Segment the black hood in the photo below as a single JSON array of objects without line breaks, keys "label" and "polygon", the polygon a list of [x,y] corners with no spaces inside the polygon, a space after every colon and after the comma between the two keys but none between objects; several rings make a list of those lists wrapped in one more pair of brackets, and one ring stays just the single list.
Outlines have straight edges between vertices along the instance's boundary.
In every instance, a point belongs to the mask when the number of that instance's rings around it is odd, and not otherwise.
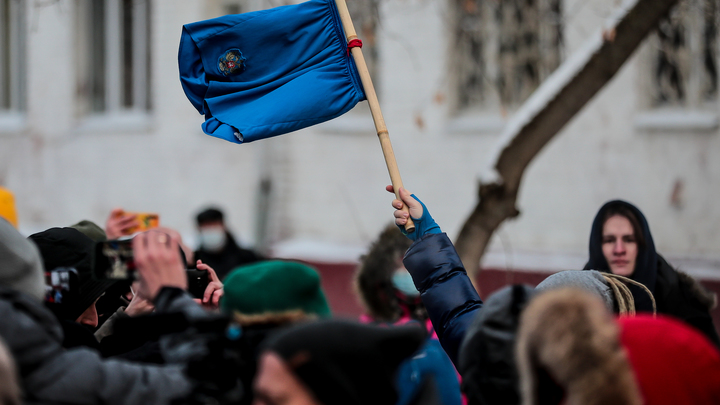
[{"label": "black hood", "polygon": [[[593,222],[589,242],[589,260],[583,269],[588,270],[597,270],[609,273],[609,265],[602,252],[602,242],[603,220],[607,211],[618,207],[624,207],[633,213],[637,219],[642,235],[636,235],[636,239],[642,238],[645,243],[638,243],[638,253],[633,274],[630,278],[644,285],[654,294],[657,277],[658,258],[647,220],[641,211],[630,203],[620,200],[613,200],[603,205],[598,212]],[[639,287],[630,284],[629,288],[634,297],[636,310],[650,312],[652,311],[652,302],[648,294]]]},{"label": "black hood", "polygon": [[46,272],[61,267],[69,267],[77,270],[79,281],[79,301],[68,305],[61,305],[55,313],[58,317],[72,321],[76,319],[89,307],[110,287],[115,284],[115,280],[97,280],[92,277],[92,255],[95,243],[93,240],[74,228],[52,228],[32,235],[27,238],[37,244]]}]

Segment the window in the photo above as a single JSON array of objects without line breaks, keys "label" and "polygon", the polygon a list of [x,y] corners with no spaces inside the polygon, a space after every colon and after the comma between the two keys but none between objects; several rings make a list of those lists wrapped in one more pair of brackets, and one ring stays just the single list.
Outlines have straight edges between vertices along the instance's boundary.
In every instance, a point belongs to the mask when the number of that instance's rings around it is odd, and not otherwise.
[{"label": "window", "polygon": [[668,132],[706,132],[713,133],[720,125],[720,118],[717,111],[718,99],[718,5],[716,0],[682,0],[672,9],[667,17],[659,23],[656,33],[649,37],[647,46],[643,51],[639,81],[644,97],[640,97],[642,110],[635,118],[635,126],[638,130]]},{"label": "window", "polygon": [[497,1],[475,0],[451,0],[454,17],[453,48],[454,56],[453,61],[455,97],[455,109],[459,111],[470,109],[484,109],[506,111],[517,107],[528,98],[541,82],[557,68],[561,62],[562,40],[561,0],[509,0]]},{"label": "window", "polygon": [[0,112],[10,113],[22,111],[25,107],[25,93],[26,89],[25,74],[25,52],[26,46],[24,1],[18,0],[0,0]]},{"label": "window", "polygon": [[113,114],[131,112],[148,112],[151,106],[150,97],[150,0],[77,0],[78,52],[78,78],[79,114]]},{"label": "window", "polygon": [[696,109],[701,108],[709,103],[716,103],[718,94],[718,63],[717,20],[718,6],[716,0],[684,0],[671,10],[669,16],[660,23],[656,34],[651,40],[653,51],[651,56],[652,64],[652,76],[651,107],[687,107]]}]

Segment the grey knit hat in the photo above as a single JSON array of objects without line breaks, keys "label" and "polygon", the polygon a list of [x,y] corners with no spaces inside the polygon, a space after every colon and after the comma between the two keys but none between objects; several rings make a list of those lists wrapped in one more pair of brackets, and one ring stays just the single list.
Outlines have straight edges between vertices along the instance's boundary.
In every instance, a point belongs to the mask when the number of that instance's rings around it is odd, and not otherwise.
[{"label": "grey knit hat", "polygon": [[536,286],[536,291],[542,291],[566,287],[576,287],[597,295],[604,301],[609,311],[613,312],[615,304],[615,297],[612,289],[601,272],[594,270],[569,270],[556,273],[548,277]]},{"label": "grey knit hat", "polygon": [[11,288],[29,295],[43,301],[45,291],[45,284],[42,263],[37,247],[25,238],[7,221],[0,217],[0,285]]}]

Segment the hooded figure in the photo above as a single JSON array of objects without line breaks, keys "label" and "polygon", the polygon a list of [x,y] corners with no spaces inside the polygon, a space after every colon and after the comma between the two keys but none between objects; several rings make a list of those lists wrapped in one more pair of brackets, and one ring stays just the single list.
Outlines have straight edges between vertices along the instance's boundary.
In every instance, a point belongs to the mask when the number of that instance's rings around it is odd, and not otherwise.
[{"label": "hooded figure", "polygon": [[[515,350],[517,332],[522,312],[534,296],[545,291],[572,288],[580,289],[590,293],[601,299],[608,312],[620,313],[624,296],[630,296],[629,290],[615,276],[593,271],[569,270],[556,273],[546,278],[534,288],[524,285],[507,286],[489,296],[485,303],[484,309],[480,311],[466,333],[459,354],[460,365],[459,369],[463,378],[463,389],[470,405],[481,404],[520,404],[520,397]],[[554,391],[550,390],[541,396],[552,395]],[[630,310],[634,310],[631,305],[625,305]]]},{"label": "hooded figure", "polygon": [[[584,268],[623,275],[646,286],[652,294],[657,304],[657,312],[677,317],[703,332],[707,336],[719,347],[720,340],[709,312],[716,304],[715,295],[709,293],[692,277],[671,267],[664,258],[656,252],[652,236],[646,219],[640,210],[631,204],[620,200],[614,200],[603,205],[594,219],[590,236],[589,249],[589,259]],[[629,288],[634,298],[636,309],[641,312],[652,312],[652,299],[642,288],[631,284]],[[622,239],[605,225],[611,221],[620,219],[628,230],[627,235]],[[625,244],[627,252],[620,246],[618,254],[610,250],[610,243]]]},{"label": "hooded figure", "polygon": [[[289,379],[299,382],[297,390],[293,390],[289,395],[308,394],[315,404],[378,405],[395,405],[398,398],[395,386],[395,375],[400,363],[415,352],[426,339],[426,332],[420,326],[410,325],[391,328],[367,325],[343,320],[325,320],[303,324],[286,330],[272,337],[266,342],[260,362],[260,368],[255,383],[256,398],[272,397],[280,390],[288,390],[289,384],[279,384],[279,379],[273,377],[272,368],[279,366],[293,375]],[[432,394],[433,381],[424,381],[426,388],[415,397],[413,403],[424,403]]]},{"label": "hooded figure", "polygon": [[94,242],[77,229],[69,228],[53,228],[28,236],[39,248],[44,268],[48,271],[62,267],[74,268],[78,273],[80,292],[80,300],[74,305],[63,309],[63,316],[67,319],[74,321],[89,307],[111,286],[115,284],[115,280],[97,280],[92,277],[92,262]]},{"label": "hooded figure", "polygon": [[625,352],[619,343],[619,327],[601,299],[596,295],[577,288],[561,288],[541,293],[531,301],[521,315],[517,336],[517,362],[523,405],[548,404],[588,405],[603,404],[641,405],[642,399]]},{"label": "hooded figure", "polygon": [[644,315],[614,318],[597,296],[576,288],[564,288],[541,293],[528,304],[521,317],[517,340],[517,361],[524,405],[545,404],[591,405],[612,404],[640,405],[689,404],[711,405],[720,403],[720,353],[704,335],[683,323],[669,317]]},{"label": "hooded figure", "polygon": [[60,321],[63,327],[65,339],[63,343],[64,347],[88,346],[95,349],[99,349],[98,343],[92,333],[98,325],[98,316],[96,302],[106,290],[115,284],[115,280],[95,280],[92,274],[92,260],[95,242],[77,229],[69,228],[52,228],[42,232],[34,234],[29,237],[39,248],[44,267],[48,272],[61,267],[72,268],[77,271],[79,288],[76,300],[50,305],[50,308]]},{"label": "hooded figure", "polygon": [[26,241],[8,221],[0,218],[0,285],[8,287],[28,295],[38,301],[42,301],[45,295],[45,283],[42,262],[36,246]]}]

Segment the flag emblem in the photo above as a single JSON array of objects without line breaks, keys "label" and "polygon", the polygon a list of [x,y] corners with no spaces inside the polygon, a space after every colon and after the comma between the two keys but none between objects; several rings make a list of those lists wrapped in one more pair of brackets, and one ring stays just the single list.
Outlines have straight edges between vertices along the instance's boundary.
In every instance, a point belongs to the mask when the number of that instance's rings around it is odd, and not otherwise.
[{"label": "flag emblem", "polygon": [[230,75],[243,72],[245,69],[245,62],[246,58],[244,57],[239,49],[230,49],[225,52],[219,59],[218,64],[219,69],[222,73],[226,77]]}]

